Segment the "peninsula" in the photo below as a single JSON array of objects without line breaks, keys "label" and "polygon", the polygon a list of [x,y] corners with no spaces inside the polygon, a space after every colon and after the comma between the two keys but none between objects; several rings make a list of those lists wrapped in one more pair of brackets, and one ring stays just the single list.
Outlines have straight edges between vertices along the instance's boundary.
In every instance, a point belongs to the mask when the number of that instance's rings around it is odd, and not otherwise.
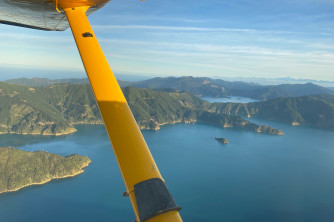
[{"label": "peninsula", "polygon": [[27,186],[46,183],[54,179],[57,179],[75,176],[83,172],[83,168],[87,167],[91,161],[88,157],[75,154],[65,157],[55,154],[48,153],[44,151],[29,152],[20,150],[15,148],[4,147],[0,147],[0,193],[15,191]]}]

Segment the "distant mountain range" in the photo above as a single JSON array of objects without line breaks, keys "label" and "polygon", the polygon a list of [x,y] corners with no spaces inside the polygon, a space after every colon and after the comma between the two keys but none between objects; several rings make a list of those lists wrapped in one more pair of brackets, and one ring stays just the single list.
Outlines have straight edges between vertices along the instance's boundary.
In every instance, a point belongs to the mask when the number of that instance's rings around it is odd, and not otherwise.
[{"label": "distant mountain range", "polygon": [[[316,85],[312,83],[298,84],[265,85],[262,85],[250,82],[234,81],[235,82],[226,81],[219,79],[212,79],[204,77],[196,77],[187,76],[183,77],[172,77],[160,78],[160,77],[137,82],[131,82],[119,80],[120,87],[133,86],[138,88],[161,89],[168,89],[168,88],[177,90],[186,91],[194,95],[201,97],[219,97],[236,96],[247,97],[259,100],[266,100],[283,97],[292,97],[327,94],[334,95],[334,90]],[[66,83],[77,84],[88,83],[88,79],[68,79],[52,80],[40,78],[29,79],[22,78],[5,81],[9,83],[25,85],[37,87],[46,86],[53,84]]]},{"label": "distant mountain range", "polygon": [[14,79],[6,80],[5,82],[12,84],[23,85],[35,87],[42,87],[51,85],[56,84],[61,84],[65,83],[74,84],[85,84],[89,83],[89,82],[87,78],[77,79],[73,78],[67,79],[57,79],[53,80],[46,78],[34,78],[30,79],[26,78],[17,78],[19,79]]},{"label": "distant mountain range", "polygon": [[283,97],[291,97],[313,95],[327,94],[334,95],[333,91],[327,88],[316,85],[311,83],[301,84],[264,85],[257,84],[238,81],[236,82],[231,82],[218,79],[213,79],[201,77],[202,78],[194,77],[169,77],[165,78],[155,78],[138,82],[131,83],[127,84],[135,87],[155,89],[156,88],[169,88],[187,91],[197,96],[216,97],[236,96],[247,97],[259,100],[266,100]]},{"label": "distant mountain range", "polygon": [[289,77],[283,78],[273,78],[267,77],[269,78],[253,77],[222,77],[219,76],[215,77],[210,77],[212,78],[225,79],[223,80],[230,81],[234,81],[253,82],[258,83],[262,85],[270,85],[289,84],[300,84],[311,83],[325,87],[333,87],[334,85],[334,81],[318,80]]},{"label": "distant mountain range", "polygon": [[[47,78],[31,78],[33,79],[25,78],[18,78],[16,79],[12,79],[4,81],[5,82],[12,84],[21,85],[23,85],[35,87],[41,87],[48,86],[56,84],[66,84],[64,83],[73,84],[88,84],[89,82],[90,81],[86,78],[76,79],[77,78],[61,79],[56,79],[52,80]],[[130,82],[119,80],[118,81],[121,86],[125,86],[129,85]]]}]

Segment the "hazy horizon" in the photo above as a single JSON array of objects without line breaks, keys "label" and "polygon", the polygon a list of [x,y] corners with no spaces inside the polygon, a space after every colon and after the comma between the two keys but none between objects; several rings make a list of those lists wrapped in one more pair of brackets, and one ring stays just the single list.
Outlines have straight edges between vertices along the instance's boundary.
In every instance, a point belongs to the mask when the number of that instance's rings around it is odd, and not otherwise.
[{"label": "hazy horizon", "polygon": [[[313,79],[293,78],[289,77],[281,78],[249,77],[250,78],[244,77],[230,77],[210,76],[206,76],[193,76],[198,78],[205,77],[215,79],[219,79],[232,82],[235,81],[252,82],[264,85],[268,85],[291,84],[300,84],[311,83],[319,85],[325,87],[334,87],[334,81],[318,80]],[[39,72],[34,72],[28,75],[27,74],[17,75],[0,75],[0,81],[5,81],[15,79],[24,78],[29,79],[40,78],[44,78],[52,80],[63,79],[88,79],[85,73],[76,72],[72,72],[72,75],[60,74],[62,75],[56,74],[60,71],[54,70],[53,69],[54,75],[43,75],[43,72],[41,70],[40,73],[42,75],[35,75]],[[170,77],[179,77],[192,76],[190,75],[182,75],[178,76],[168,75],[164,76],[142,75],[119,73],[114,76],[119,80],[134,82],[139,81],[146,80],[159,77],[163,78]]]},{"label": "hazy horizon", "polygon": [[[323,0],[298,0],[294,1],[284,0],[278,3],[274,0],[264,1],[252,1],[238,0],[233,2],[222,0],[195,1],[186,0],[181,2],[173,0],[167,1],[124,1],[114,0],[90,16],[89,19],[114,73],[128,73],[140,75],[161,76],[217,76],[221,78],[253,77],[262,78],[284,78],[288,77],[321,80],[334,81],[334,29],[334,6],[333,1]],[[51,74],[42,73],[43,77],[63,78],[62,74],[57,74],[54,70],[61,70],[71,74],[67,78],[77,78],[85,73],[71,33],[69,29],[63,32],[47,32],[4,25],[0,25],[0,66],[13,73],[18,69],[36,69],[51,70]],[[26,75],[33,77],[28,73],[20,73]]]}]

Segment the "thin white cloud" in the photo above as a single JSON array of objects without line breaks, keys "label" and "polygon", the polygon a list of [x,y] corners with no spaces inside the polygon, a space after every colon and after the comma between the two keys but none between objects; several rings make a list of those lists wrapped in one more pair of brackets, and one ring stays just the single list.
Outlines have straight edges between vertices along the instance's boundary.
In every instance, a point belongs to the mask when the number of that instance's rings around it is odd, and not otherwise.
[{"label": "thin white cloud", "polygon": [[167,26],[145,25],[94,25],[93,28],[96,29],[105,30],[103,31],[116,29],[139,30],[152,30],[173,31],[184,31],[205,32],[244,32],[242,33],[249,32],[269,33],[284,34],[295,34],[300,32],[295,32],[280,30],[268,30],[246,29],[236,29],[216,27],[212,28],[203,27],[181,26]]},{"label": "thin white cloud", "polygon": [[334,56],[334,53],[329,53],[325,51],[311,51],[289,50],[277,49],[261,47],[251,46],[229,46],[223,45],[201,44],[182,43],[172,42],[158,42],[140,41],[134,40],[112,39],[102,39],[102,43],[111,43],[120,45],[145,46],[142,50],[146,51],[148,47],[157,49],[154,51],[160,51],[163,53],[173,50],[173,53],[182,52],[201,52],[224,53],[244,55],[258,55],[267,56],[300,57],[330,57]]}]

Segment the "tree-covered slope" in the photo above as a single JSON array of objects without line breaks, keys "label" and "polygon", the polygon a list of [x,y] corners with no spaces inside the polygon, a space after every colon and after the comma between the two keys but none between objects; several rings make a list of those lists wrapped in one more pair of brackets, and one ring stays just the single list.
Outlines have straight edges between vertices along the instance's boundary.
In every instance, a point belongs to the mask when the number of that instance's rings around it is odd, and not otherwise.
[{"label": "tree-covered slope", "polygon": [[279,98],[261,102],[244,104],[232,103],[216,103],[211,106],[211,108],[220,113],[245,116],[251,116],[289,123],[295,125],[309,125],[334,130],[334,96],[330,95],[317,95],[313,96],[305,96],[299,97]]},{"label": "tree-covered slope", "polygon": [[12,85],[0,82],[0,133],[38,134],[42,134],[46,135],[55,134],[62,134],[74,132],[75,128],[70,125],[59,110],[54,106],[46,101],[43,94],[42,94],[35,88],[31,88],[26,86]]},{"label": "tree-covered slope", "polygon": [[82,173],[84,167],[88,166],[91,161],[88,157],[82,156],[76,154],[65,157],[55,154],[51,154],[43,151],[31,152],[24,151],[13,148],[0,147],[0,193],[14,191],[27,186],[35,184],[42,184],[54,179],[69,177]]},{"label": "tree-covered slope", "polygon": [[203,122],[216,125],[222,127],[234,127],[263,133],[283,135],[283,132],[277,129],[272,128],[268,126],[260,126],[245,120],[238,116],[231,116],[231,115],[215,113],[210,104],[186,92],[169,91],[167,92],[156,91],[148,89],[140,89],[132,87],[124,88],[124,93],[131,109],[136,119],[139,126],[143,129],[159,129],[159,125],[169,124],[179,122],[183,122],[187,123],[192,122]]},{"label": "tree-covered slope", "polygon": [[[15,85],[11,85],[4,83],[0,83],[0,101],[5,101],[0,103],[0,115],[1,119],[0,132],[6,133],[47,134],[63,134],[75,131],[74,124],[90,124],[103,123],[91,89],[88,84],[59,84],[43,87],[30,88],[26,86]],[[128,87],[123,89],[130,107],[139,125],[143,129],[159,129],[160,125],[171,124],[178,122],[193,122],[204,121],[213,124],[219,122],[221,126],[237,127],[265,133],[282,134],[278,131],[260,130],[253,128],[248,121],[227,115],[222,115],[218,114],[213,118],[213,114],[207,115],[213,111],[209,109],[210,104],[186,92],[179,92],[174,90],[158,91],[147,89],[140,89],[132,87]]]},{"label": "tree-covered slope", "polygon": [[123,89],[124,94],[135,117],[138,122],[143,121],[151,119],[159,121],[160,123],[171,122],[176,122],[183,118],[187,118],[187,111],[191,110],[200,109],[206,109],[209,105],[209,103],[198,98],[188,93],[184,92],[181,93],[173,90],[168,92],[151,90],[149,89],[140,89],[132,87],[128,87]]},{"label": "tree-covered slope", "polygon": [[94,95],[89,84],[56,84],[51,86],[36,88],[36,92],[41,95],[43,95],[43,99],[49,104],[55,107],[62,115],[68,123],[72,124],[89,124],[102,123],[102,121],[97,104],[96,104]]}]

